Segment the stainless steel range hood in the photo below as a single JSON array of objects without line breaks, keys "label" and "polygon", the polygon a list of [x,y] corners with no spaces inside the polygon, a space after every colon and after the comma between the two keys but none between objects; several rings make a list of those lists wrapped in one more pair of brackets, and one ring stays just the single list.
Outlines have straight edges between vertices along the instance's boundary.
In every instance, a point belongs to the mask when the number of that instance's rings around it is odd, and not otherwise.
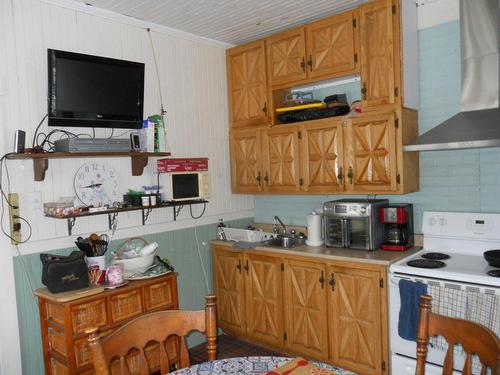
[{"label": "stainless steel range hood", "polygon": [[496,147],[500,147],[500,60],[499,56],[500,44],[500,0],[460,0],[460,27],[461,37],[462,71],[461,112],[435,127],[404,147],[404,151],[418,151]]}]

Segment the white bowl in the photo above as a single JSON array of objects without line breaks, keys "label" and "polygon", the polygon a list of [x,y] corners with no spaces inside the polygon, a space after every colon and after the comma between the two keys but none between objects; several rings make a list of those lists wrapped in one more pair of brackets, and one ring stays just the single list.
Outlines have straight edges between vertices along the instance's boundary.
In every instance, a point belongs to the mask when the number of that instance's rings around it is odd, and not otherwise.
[{"label": "white bowl", "polygon": [[153,253],[145,256],[135,258],[116,260],[116,263],[121,263],[124,267],[124,271],[130,271],[132,270],[137,271],[144,270],[153,264],[155,258],[156,252]]}]

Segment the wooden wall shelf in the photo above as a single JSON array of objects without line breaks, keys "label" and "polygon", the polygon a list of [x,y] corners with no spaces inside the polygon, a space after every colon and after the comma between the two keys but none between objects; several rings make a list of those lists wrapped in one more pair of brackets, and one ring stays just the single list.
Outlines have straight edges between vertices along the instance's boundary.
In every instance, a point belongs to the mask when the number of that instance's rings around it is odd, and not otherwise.
[{"label": "wooden wall shelf", "polygon": [[142,211],[142,224],[145,225],[153,209],[169,207],[173,207],[174,222],[185,205],[208,204],[208,200],[200,200],[191,200],[175,202],[165,202],[159,205],[146,207],[139,206],[135,206],[123,208],[111,208],[100,211],[76,213],[62,216],[52,215],[47,214],[44,216],[56,219],[66,219],[68,226],[68,235],[72,235],[72,230],[75,224],[77,218],[99,215],[108,215],[109,230],[111,230],[118,214],[123,212],[138,211]]},{"label": "wooden wall shelf", "polygon": [[85,158],[108,157],[106,158],[119,157],[131,157],[132,173],[133,176],[138,176],[142,175],[145,166],[147,166],[149,157],[167,157],[171,155],[169,152],[157,152],[159,153],[141,152],[81,152],[77,153],[65,152],[49,152],[45,153],[26,153],[12,154],[6,157],[10,160],[22,160],[33,159],[34,174],[34,181],[43,181],[45,177],[45,173],[49,165],[49,159]]}]

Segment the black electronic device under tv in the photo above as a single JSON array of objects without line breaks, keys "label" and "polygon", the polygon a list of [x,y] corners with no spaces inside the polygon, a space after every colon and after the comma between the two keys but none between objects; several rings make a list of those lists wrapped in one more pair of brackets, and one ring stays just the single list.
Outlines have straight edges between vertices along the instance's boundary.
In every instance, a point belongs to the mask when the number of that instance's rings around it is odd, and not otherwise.
[{"label": "black electronic device under tv", "polygon": [[63,51],[48,49],[48,125],[62,127],[132,128],[137,129],[142,127],[143,113],[144,83],[144,64],[140,63]]}]

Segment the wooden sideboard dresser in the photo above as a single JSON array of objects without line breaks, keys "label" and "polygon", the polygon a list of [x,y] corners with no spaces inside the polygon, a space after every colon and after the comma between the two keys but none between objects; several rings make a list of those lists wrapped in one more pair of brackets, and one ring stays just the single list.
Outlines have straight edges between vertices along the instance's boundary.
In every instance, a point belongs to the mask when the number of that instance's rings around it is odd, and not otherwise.
[{"label": "wooden sideboard dresser", "polygon": [[[160,277],[138,281],[132,281],[126,286],[112,290],[107,290],[98,294],[65,302],[57,302],[42,295],[38,295],[45,366],[45,374],[50,375],[83,374],[87,375],[94,373],[88,348],[86,330],[93,327],[98,327],[102,336],[109,334],[132,319],[146,313],[163,310],[178,309],[177,273],[170,273]],[[179,343],[178,337],[172,337],[167,340],[167,349],[169,353],[170,363],[178,363]],[[159,367],[158,345],[152,344],[149,348],[148,358],[152,369]]]}]

